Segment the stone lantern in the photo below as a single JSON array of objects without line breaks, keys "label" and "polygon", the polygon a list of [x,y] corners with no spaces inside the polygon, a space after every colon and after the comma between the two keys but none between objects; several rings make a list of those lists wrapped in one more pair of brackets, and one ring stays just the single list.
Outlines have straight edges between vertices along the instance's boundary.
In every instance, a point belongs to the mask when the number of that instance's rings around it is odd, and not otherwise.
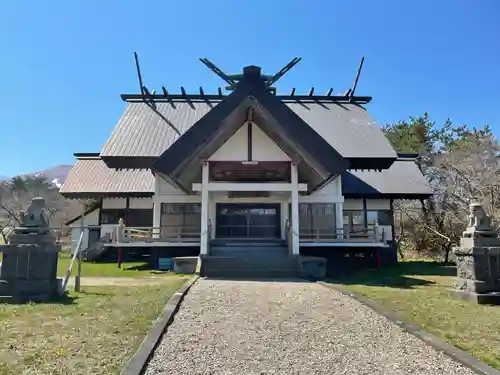
[{"label": "stone lantern", "polygon": [[491,220],[480,203],[471,203],[469,213],[469,221],[468,226],[462,235],[460,242],[460,246],[453,249],[454,254],[456,258],[457,270],[457,280],[454,285],[453,295],[458,299],[469,300],[481,304],[500,304],[500,240],[497,230],[493,229],[491,225]]},{"label": "stone lantern", "polygon": [[56,240],[51,231],[49,225],[45,200],[40,197],[34,197],[26,212],[20,212],[21,225],[15,228],[9,239],[9,244],[1,245],[0,249],[3,253],[3,259],[0,277],[0,301],[19,302],[25,302],[29,301],[38,302],[47,301],[62,295],[61,280],[57,278],[57,272],[58,254],[61,246],[56,245]]}]

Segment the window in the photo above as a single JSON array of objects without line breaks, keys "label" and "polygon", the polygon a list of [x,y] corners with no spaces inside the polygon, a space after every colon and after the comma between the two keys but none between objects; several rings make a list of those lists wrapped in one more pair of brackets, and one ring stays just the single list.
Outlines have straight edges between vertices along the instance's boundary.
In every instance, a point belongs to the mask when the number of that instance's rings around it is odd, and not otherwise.
[{"label": "window", "polygon": [[372,228],[376,220],[377,221],[379,225],[391,225],[393,224],[393,220],[392,215],[390,210],[374,210],[370,211],[367,211],[367,224],[368,228]]},{"label": "window", "polygon": [[378,210],[378,215],[379,225],[393,225],[393,215],[391,211],[389,210],[380,210],[379,212]]},{"label": "window", "polygon": [[325,237],[332,237],[336,232],[336,208],[334,203],[314,203],[310,204],[306,203],[299,203],[299,231],[302,236]]},{"label": "window", "polygon": [[149,228],[153,226],[153,209],[134,209],[129,211],[127,217],[126,221],[126,225],[130,227],[147,227]]},{"label": "window", "polygon": [[201,232],[201,204],[197,203],[161,203],[161,234],[162,238],[183,236],[188,237]]},{"label": "window", "polygon": [[122,209],[102,209],[101,212],[101,224],[118,224],[120,217],[124,220],[125,225],[131,227],[153,227],[153,209],[132,209],[128,210]]},{"label": "window", "polygon": [[393,219],[392,214],[390,210],[366,210],[366,226],[364,220],[365,216],[365,212],[361,210],[352,210],[344,211],[344,228],[346,231],[353,232],[360,231],[365,228],[372,228],[377,220],[379,225],[393,225]]},{"label": "window", "polygon": [[[379,220],[379,212],[377,211],[367,211],[367,226],[368,228],[372,228],[374,226],[375,222],[378,222]],[[379,224],[380,226],[380,223]]]},{"label": "window", "polygon": [[109,209],[107,210],[101,210],[101,224],[118,224],[120,218],[125,219],[126,210],[115,210]]},{"label": "window", "polygon": [[360,231],[365,228],[364,223],[364,214],[362,210],[344,210],[344,230],[348,233]]}]

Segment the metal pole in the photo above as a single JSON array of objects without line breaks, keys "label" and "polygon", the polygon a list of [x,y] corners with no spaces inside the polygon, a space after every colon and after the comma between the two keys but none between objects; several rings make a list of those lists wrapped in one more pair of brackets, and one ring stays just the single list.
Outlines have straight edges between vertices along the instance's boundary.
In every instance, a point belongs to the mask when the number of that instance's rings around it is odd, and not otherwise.
[{"label": "metal pole", "polygon": [[[81,288],[81,271],[82,255],[81,257],[82,251],[78,249],[76,250],[78,251],[77,258],[78,265],[77,270],[77,274],[75,277],[75,292],[80,292]],[[84,226],[85,206],[83,202],[81,204],[80,231],[81,235],[83,234],[85,229]],[[82,240],[83,242],[83,238],[82,236]]]}]

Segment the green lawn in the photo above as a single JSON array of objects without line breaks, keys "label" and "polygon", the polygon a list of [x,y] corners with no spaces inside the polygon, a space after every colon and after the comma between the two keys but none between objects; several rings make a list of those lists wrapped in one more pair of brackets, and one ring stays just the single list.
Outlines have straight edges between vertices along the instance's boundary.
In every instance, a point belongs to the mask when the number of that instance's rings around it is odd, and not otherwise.
[{"label": "green lawn", "polygon": [[160,285],[108,287],[85,287],[82,293],[71,293],[67,300],[55,303],[18,305],[0,304],[0,375],[45,374],[57,375],[79,374],[119,374],[121,368],[136,350],[169,298],[189,278],[176,276],[163,279]]},{"label": "green lawn", "polygon": [[500,307],[480,305],[468,302],[455,300],[451,297],[450,289],[455,279],[450,273],[454,267],[444,267],[432,262],[406,261],[396,267],[380,270],[369,270],[346,279],[330,281],[334,284],[339,284],[357,293],[365,296],[394,311],[407,320],[435,334],[451,344],[471,353],[479,359],[500,370]]},{"label": "green lawn", "polygon": [[[159,276],[170,276],[175,274],[171,272],[164,272],[150,269],[147,262],[125,262],[121,264],[121,268],[118,268],[117,263],[96,263],[83,261],[82,264],[82,277],[86,276],[97,277],[136,277]],[[59,256],[57,273],[58,277],[65,277],[67,271],[71,261],[71,254],[67,252],[61,252]],[[71,275],[74,276],[77,274],[77,262],[76,260],[73,266]],[[0,263],[2,260],[2,253],[0,253]]]},{"label": "green lawn", "polygon": [[[116,263],[102,263],[82,262],[82,276],[116,277],[142,277],[154,275],[171,275],[174,273],[168,272],[160,272],[152,270],[147,267],[147,263],[143,262],[130,262],[122,263],[120,270]],[[58,264],[58,276],[63,277],[65,276],[71,260],[71,255],[67,253],[60,253]],[[76,275],[77,271],[77,262],[75,261],[72,271],[72,275]]]}]

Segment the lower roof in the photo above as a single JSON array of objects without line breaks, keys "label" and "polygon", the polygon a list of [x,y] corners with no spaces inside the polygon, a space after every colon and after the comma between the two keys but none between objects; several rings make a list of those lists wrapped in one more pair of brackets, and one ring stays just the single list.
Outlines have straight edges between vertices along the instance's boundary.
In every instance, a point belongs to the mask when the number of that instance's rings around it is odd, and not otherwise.
[{"label": "lower roof", "polygon": [[413,159],[401,159],[394,162],[390,168],[382,171],[366,170],[351,170],[347,171],[342,174],[342,191],[345,198],[374,198],[381,197],[399,199],[424,199],[428,198],[433,194],[432,189]]},{"label": "lower roof", "polygon": [[[71,170],[65,182],[61,188],[60,192],[64,197],[78,199],[112,197],[149,197],[153,196],[155,188],[154,176],[150,170],[138,169],[132,170],[128,169],[118,170],[108,168],[100,158],[91,154],[81,155],[76,164]],[[342,175],[342,191],[345,198],[380,198],[409,199],[426,199],[432,195],[432,190],[413,159],[400,160],[393,163],[389,169],[380,171],[354,170],[345,171]]]},{"label": "lower roof", "polygon": [[80,199],[110,196],[118,197],[123,196],[130,196],[145,197],[152,196],[154,192],[155,181],[154,176],[150,170],[140,169],[130,169],[118,170],[108,168],[104,162],[97,156],[93,156],[80,156],[75,165],[70,171],[65,181],[60,190],[60,194],[67,198]]}]

